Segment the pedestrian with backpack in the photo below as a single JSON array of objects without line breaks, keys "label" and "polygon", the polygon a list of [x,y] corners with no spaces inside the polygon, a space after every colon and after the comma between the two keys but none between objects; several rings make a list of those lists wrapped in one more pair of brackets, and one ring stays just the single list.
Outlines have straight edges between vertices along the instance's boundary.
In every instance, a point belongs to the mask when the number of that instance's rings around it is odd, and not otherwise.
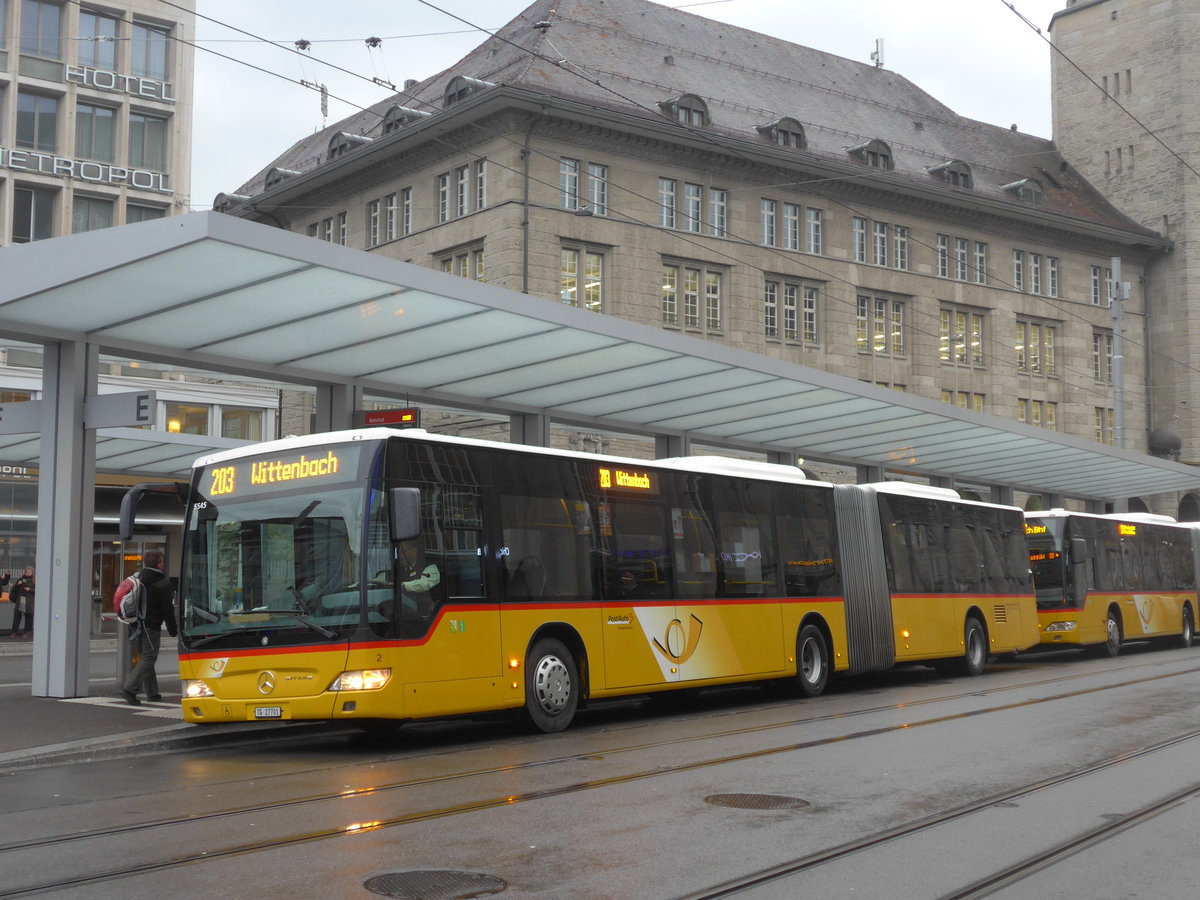
[{"label": "pedestrian with backpack", "polygon": [[[23,574],[17,581],[10,592],[9,598],[13,606],[13,617],[10,638],[15,639],[22,637],[32,637],[35,585],[34,568],[26,567]],[[22,635],[17,632],[22,624],[22,617],[24,627]],[[7,582],[8,578],[7,573],[3,582]]]},{"label": "pedestrian with backpack", "polygon": [[174,609],[174,587],[163,571],[164,555],[158,548],[145,551],[142,569],[121,582],[114,597],[114,603],[123,621],[129,605],[123,610],[122,599],[132,590],[137,598],[135,624],[130,627],[137,630],[134,636],[140,650],[140,659],[123,684],[121,694],[128,704],[136,706],[141,704],[137,694],[143,689],[149,701],[159,701],[163,698],[159,692],[155,668],[161,642],[161,629],[165,622],[169,636],[178,634]]}]

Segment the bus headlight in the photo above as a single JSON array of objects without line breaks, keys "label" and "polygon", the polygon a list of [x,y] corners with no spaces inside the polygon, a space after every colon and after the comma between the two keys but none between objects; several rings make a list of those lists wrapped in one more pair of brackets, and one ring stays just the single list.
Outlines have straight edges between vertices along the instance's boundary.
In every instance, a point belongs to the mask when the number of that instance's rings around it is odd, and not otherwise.
[{"label": "bus headlight", "polygon": [[1064,621],[1052,623],[1046,626],[1045,632],[1070,632],[1076,630],[1077,624],[1075,621]]},{"label": "bus headlight", "polygon": [[381,689],[387,684],[391,676],[391,669],[370,669],[364,670],[347,671],[336,677],[327,690],[334,691],[364,691]]},{"label": "bus headlight", "polygon": [[191,699],[205,698],[216,696],[204,681],[200,680],[184,680],[182,683],[182,691],[184,698]]}]

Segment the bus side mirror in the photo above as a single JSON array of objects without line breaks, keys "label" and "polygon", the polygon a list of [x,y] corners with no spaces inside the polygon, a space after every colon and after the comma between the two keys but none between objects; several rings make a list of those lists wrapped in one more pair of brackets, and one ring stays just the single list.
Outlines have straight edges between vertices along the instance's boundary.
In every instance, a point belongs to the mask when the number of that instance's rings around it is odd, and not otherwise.
[{"label": "bus side mirror", "polygon": [[391,538],[393,542],[399,542],[415,540],[421,536],[420,505],[420,490],[416,488],[401,488],[391,488],[389,492],[390,506],[390,520]]},{"label": "bus side mirror", "polygon": [[176,483],[141,483],[131,486],[122,498],[119,519],[119,536],[124,541],[132,540],[138,503],[144,494],[162,494],[176,497],[182,505],[186,503],[188,490],[188,485]]},{"label": "bus side mirror", "polygon": [[1082,538],[1071,538],[1069,542],[1070,557],[1072,565],[1076,565],[1086,563],[1089,558],[1089,549],[1088,542]]}]

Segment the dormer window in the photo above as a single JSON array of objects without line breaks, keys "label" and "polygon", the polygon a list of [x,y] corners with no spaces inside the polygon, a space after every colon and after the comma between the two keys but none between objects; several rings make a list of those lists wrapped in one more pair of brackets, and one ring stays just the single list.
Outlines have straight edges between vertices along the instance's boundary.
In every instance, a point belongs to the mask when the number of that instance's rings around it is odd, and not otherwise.
[{"label": "dormer window", "polygon": [[757,130],[765,137],[778,145],[798,149],[806,149],[806,140],[803,127],[795,118],[785,117],[774,122],[764,125],[757,126]]},{"label": "dormer window", "polygon": [[448,83],[444,93],[443,106],[447,108],[465,99],[474,93],[495,86],[493,83],[461,75],[452,78]]},{"label": "dormer window", "polygon": [[1000,189],[1013,194],[1021,201],[1039,205],[1045,203],[1045,194],[1039,182],[1034,179],[1025,179],[1005,185]]},{"label": "dormer window", "polygon": [[332,160],[345,155],[358,148],[371,142],[371,138],[365,136],[343,132],[338,132],[330,140],[328,151],[328,159]]},{"label": "dormer window", "polygon": [[703,127],[709,124],[710,120],[707,105],[701,98],[693,94],[684,94],[679,97],[664,101],[660,101],[658,105],[664,114],[673,119],[686,125],[697,127]]},{"label": "dormer window", "polygon": [[392,106],[385,115],[383,123],[383,135],[390,134],[421,118],[429,116],[429,112],[398,106]]},{"label": "dormer window", "polygon": [[236,206],[250,199],[249,196],[222,192],[215,196],[212,206],[213,211],[223,213]]},{"label": "dormer window", "polygon": [[279,167],[273,167],[267,171],[265,179],[265,188],[271,188],[281,183],[287,179],[302,174],[298,171]]},{"label": "dormer window", "polygon": [[858,158],[868,166],[879,169],[890,170],[894,168],[892,153],[889,145],[881,140],[874,139],[847,149],[849,153]]},{"label": "dormer window", "polygon": [[955,187],[970,188],[974,185],[969,166],[961,160],[955,159],[927,169],[930,174]]}]

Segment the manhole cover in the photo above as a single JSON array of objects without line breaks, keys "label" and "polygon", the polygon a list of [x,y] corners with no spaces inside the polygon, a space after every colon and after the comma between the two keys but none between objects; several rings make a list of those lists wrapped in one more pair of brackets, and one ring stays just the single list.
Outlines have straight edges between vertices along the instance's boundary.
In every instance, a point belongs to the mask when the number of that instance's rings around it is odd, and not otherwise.
[{"label": "manhole cover", "polygon": [[796,809],[806,807],[810,804],[800,798],[776,795],[731,793],[711,795],[705,798],[705,802],[712,805],[740,809],[775,810]]},{"label": "manhole cover", "polygon": [[373,877],[364,882],[364,887],[373,893],[383,896],[405,900],[468,900],[502,892],[507,888],[507,882],[499,878],[484,874],[450,870],[416,870],[412,871],[389,873]]}]

